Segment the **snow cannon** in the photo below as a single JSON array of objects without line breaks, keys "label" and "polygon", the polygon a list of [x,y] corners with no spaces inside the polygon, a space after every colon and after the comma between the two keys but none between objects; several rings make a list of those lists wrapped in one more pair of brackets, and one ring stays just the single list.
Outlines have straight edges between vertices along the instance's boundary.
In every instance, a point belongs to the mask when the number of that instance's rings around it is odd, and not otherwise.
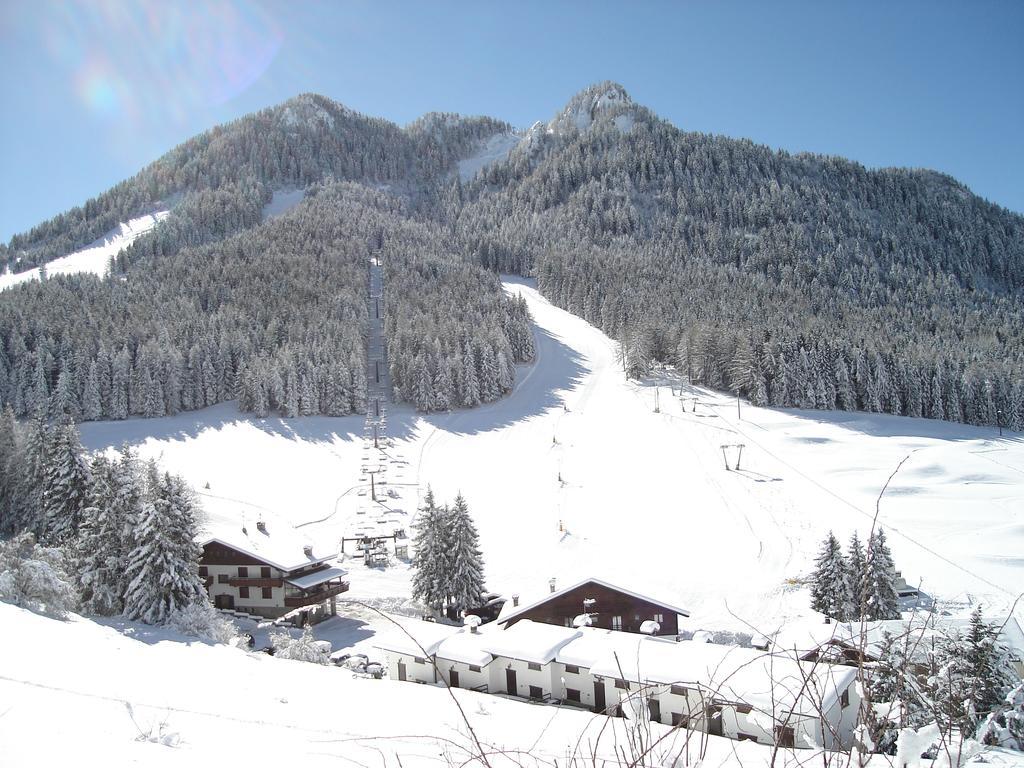
[{"label": "snow cannon", "polygon": [[588,613],[584,613],[576,616],[573,620],[573,627],[578,628],[587,627],[592,626],[593,622],[592,616]]},{"label": "snow cannon", "polygon": [[483,623],[481,618],[479,616],[472,614],[467,614],[464,618],[463,625],[469,627],[471,633],[477,633],[479,626]]}]

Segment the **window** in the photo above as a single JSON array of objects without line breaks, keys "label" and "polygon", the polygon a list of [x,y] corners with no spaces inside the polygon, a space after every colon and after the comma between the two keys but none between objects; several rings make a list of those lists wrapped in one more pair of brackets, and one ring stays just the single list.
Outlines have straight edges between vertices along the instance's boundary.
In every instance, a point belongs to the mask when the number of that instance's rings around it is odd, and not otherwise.
[{"label": "window", "polygon": [[672,712],[671,715],[672,725],[675,727],[680,727],[684,728],[689,726],[689,717],[679,712]]},{"label": "window", "polygon": [[262,598],[265,600],[269,600],[273,598],[273,592],[271,587],[262,587]]},{"label": "window", "polygon": [[795,747],[795,732],[793,727],[776,726],[776,744],[781,747]]},{"label": "window", "polygon": [[540,671],[541,669],[541,665],[537,663],[531,662],[528,663],[528,668],[533,671]]},{"label": "window", "polygon": [[636,623],[640,623],[641,619],[641,617],[639,613],[638,613],[634,615],[634,622]]},{"label": "window", "polygon": [[529,697],[532,699],[542,699],[542,691],[541,687],[530,685],[529,688]]},{"label": "window", "polygon": [[573,674],[579,674],[580,670],[578,666],[569,664],[565,664],[565,669],[566,673]]},{"label": "window", "polygon": [[564,617],[564,626],[570,628],[572,627],[572,622],[573,624],[572,618],[568,617]]},{"label": "window", "polygon": [[261,578],[271,578],[271,567],[261,567]]},{"label": "window", "polygon": [[671,685],[671,694],[686,697],[687,695],[687,690],[684,686],[676,685]]},{"label": "window", "polygon": [[414,657],[414,659],[415,663],[420,664],[425,664],[426,662],[424,658],[420,657]]},{"label": "window", "polygon": [[218,584],[225,584],[229,583],[230,578],[228,574],[218,574]]},{"label": "window", "polygon": [[622,616],[612,616],[611,625],[613,630],[622,630]]},{"label": "window", "polygon": [[566,696],[567,700],[573,702],[577,702],[577,703],[581,701],[581,694],[579,690],[570,688],[566,688]]},{"label": "window", "polygon": [[208,568],[205,566],[200,566],[199,571],[199,576],[202,578],[207,578],[208,576]]},{"label": "window", "polygon": [[664,624],[664,617],[662,613],[655,613],[653,617],[654,621],[660,624]]},{"label": "window", "polygon": [[478,665],[470,664],[468,665],[469,671],[478,673],[481,672],[481,667]]},{"label": "window", "polygon": [[249,588],[245,586],[241,586],[243,587],[239,587],[239,597],[243,599],[249,599]]},{"label": "window", "polygon": [[840,699],[841,704],[841,708],[847,708],[850,704],[849,687],[842,692]]},{"label": "window", "polygon": [[238,569],[238,578],[248,578],[248,568],[241,565]]},{"label": "window", "polygon": [[629,690],[630,686],[628,682],[624,680],[620,679],[615,679],[615,688],[625,690]]}]

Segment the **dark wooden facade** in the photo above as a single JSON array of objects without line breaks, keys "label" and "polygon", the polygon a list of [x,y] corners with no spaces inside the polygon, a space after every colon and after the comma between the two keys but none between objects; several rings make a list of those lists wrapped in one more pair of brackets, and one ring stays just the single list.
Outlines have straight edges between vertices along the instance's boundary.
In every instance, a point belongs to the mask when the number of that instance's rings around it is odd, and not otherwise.
[{"label": "dark wooden facade", "polygon": [[[589,581],[572,588],[552,593],[549,598],[538,603],[518,613],[519,608],[513,607],[509,618],[501,620],[509,626],[522,619],[563,626],[571,626],[574,619],[585,612],[591,614],[591,626],[630,632],[639,632],[643,621],[654,620],[660,624],[660,636],[676,635],[678,631],[678,616],[676,608],[618,589],[602,582]],[[584,600],[594,600],[593,604],[585,608]]]}]

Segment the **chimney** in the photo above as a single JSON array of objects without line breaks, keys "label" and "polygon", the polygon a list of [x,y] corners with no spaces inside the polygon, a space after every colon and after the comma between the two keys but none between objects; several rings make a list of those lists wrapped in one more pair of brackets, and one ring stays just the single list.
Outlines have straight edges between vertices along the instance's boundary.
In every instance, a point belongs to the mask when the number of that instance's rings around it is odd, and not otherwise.
[{"label": "chimney", "polygon": [[517,594],[513,594],[512,597],[513,607],[518,607],[519,605],[519,595]]},{"label": "chimney", "polygon": [[312,557],[313,555],[312,546],[310,545],[306,545],[303,547],[303,551],[306,557]]},{"label": "chimney", "polygon": [[257,521],[257,530],[264,534],[267,534],[267,530],[265,522],[262,520]]},{"label": "chimney", "polygon": [[553,576],[549,581],[550,592],[553,593],[557,592],[556,591],[556,580]]}]

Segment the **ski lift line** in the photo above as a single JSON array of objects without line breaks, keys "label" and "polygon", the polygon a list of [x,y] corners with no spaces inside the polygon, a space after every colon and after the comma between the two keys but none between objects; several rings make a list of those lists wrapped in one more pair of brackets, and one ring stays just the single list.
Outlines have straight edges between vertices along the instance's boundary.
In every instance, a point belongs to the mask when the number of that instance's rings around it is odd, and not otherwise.
[{"label": "ski lift line", "polygon": [[203,496],[209,498],[223,500],[243,504],[261,510],[268,512],[273,512],[274,510],[262,506],[245,500],[228,497],[200,491],[196,491],[197,495]]},{"label": "ski lift line", "polygon": [[[915,539],[891,524],[887,524],[887,528],[932,556],[1006,595],[1014,598],[1015,593],[970,570]],[[866,512],[842,496],[823,485],[776,454],[766,448],[738,426],[737,430],[749,440],[775,459],[803,478],[861,515],[871,520],[875,520],[875,512]],[[913,454],[922,449],[916,449]]]}]

